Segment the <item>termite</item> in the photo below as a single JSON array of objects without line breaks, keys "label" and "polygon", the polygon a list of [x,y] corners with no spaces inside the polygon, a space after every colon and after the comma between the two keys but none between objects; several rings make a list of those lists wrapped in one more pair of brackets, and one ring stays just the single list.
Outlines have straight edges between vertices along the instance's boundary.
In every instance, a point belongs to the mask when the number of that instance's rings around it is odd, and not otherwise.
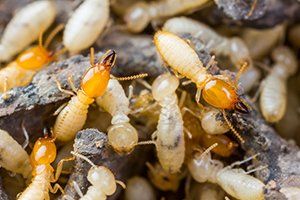
[{"label": "termite", "polygon": [[285,197],[289,200],[295,200],[300,199],[300,188],[298,187],[284,187],[280,189],[279,192],[283,194],[284,194]]},{"label": "termite", "polygon": [[179,171],[184,161],[185,151],[185,147],[183,127],[183,122],[177,98],[176,91],[179,85],[179,80],[174,76],[168,73],[161,75],[155,79],[152,85],[152,90],[153,98],[158,102],[161,107],[157,128],[156,132],[154,132],[153,137],[154,141],[151,142],[156,145],[157,155],[158,159],[161,165],[164,170],[170,173],[175,173]]},{"label": "termite", "polygon": [[217,185],[209,183],[201,183],[193,182],[191,188],[191,189],[188,194],[189,199],[202,200],[224,200],[225,194],[225,192]]},{"label": "termite", "polygon": [[155,200],[156,198],[155,192],[151,185],[145,178],[137,176],[133,177],[128,180],[125,192],[125,199],[128,200],[140,200],[141,198],[141,196],[143,200]]},{"label": "termite", "polygon": [[159,190],[166,191],[177,191],[178,188],[181,180],[184,176],[183,174],[179,173],[172,174],[164,170],[159,163],[155,163],[154,166],[151,164],[147,162],[146,165],[148,168],[148,176],[153,185],[159,189]]},{"label": "termite", "polygon": [[136,33],[143,31],[152,20],[165,18],[176,15],[182,13],[192,11],[199,9],[208,2],[211,0],[189,0],[185,1],[177,0],[166,0],[164,1],[160,1],[148,3],[144,2],[139,2],[135,4],[130,8],[129,8],[124,17],[124,21],[126,22],[126,26],[129,31]]},{"label": "termite", "polygon": [[254,157],[252,157],[232,164],[232,165],[223,168],[223,163],[217,160],[213,160],[209,151],[218,144],[214,144],[204,152],[196,152],[193,157],[188,164],[188,168],[193,178],[198,182],[202,183],[207,181],[209,182],[218,184],[222,189],[235,198],[239,199],[248,200],[264,200],[264,189],[265,185],[260,180],[249,175],[248,174],[253,171],[259,169],[254,169],[246,173],[242,168],[233,169],[234,166],[239,165],[248,161]]},{"label": "termite", "polygon": [[[176,72],[189,79],[196,84],[197,88],[196,101],[199,103],[201,95],[206,102],[214,107],[222,110],[224,119],[238,139],[243,143],[244,142],[243,138],[239,135],[229,122],[227,118],[224,110],[236,110],[243,113],[248,113],[249,109],[241,99],[237,93],[237,89],[236,85],[240,74],[237,75],[236,84],[223,79],[227,78],[222,75],[212,75],[207,72],[207,68],[204,67],[196,52],[184,40],[172,33],[164,31],[158,31],[154,37],[154,42],[157,48],[158,52],[166,63],[169,66]],[[248,64],[244,63],[243,68]]]},{"label": "termite", "polygon": [[104,200],[109,196],[115,193],[118,184],[122,186],[125,190],[126,187],[124,183],[118,180],[116,180],[114,175],[111,171],[111,170],[106,167],[102,166],[97,166],[90,160],[85,156],[73,151],[71,153],[75,156],[76,156],[84,160],[89,163],[92,167],[89,169],[87,177],[88,181],[92,184],[88,189],[85,195],[83,195],[79,188],[80,187],[75,187],[77,191],[80,196],[80,200]]},{"label": "termite", "polygon": [[130,112],[129,105],[129,100],[126,96],[124,90],[118,80],[110,79],[107,88],[106,92],[100,97],[96,99],[97,104],[101,107],[106,111],[111,114],[112,118],[111,122],[112,126],[108,130],[108,140],[114,149],[116,151],[120,153],[126,153],[131,152],[136,145],[138,141],[138,134],[136,129],[129,123],[130,119],[127,117]]},{"label": "termite", "polygon": [[50,199],[49,195],[49,191],[55,193],[59,190],[63,192],[63,189],[56,183],[52,189],[51,183],[56,182],[59,177],[64,162],[71,159],[64,159],[59,162],[57,169],[54,176],[54,170],[50,164],[55,160],[57,151],[56,152],[55,138],[56,137],[52,138],[47,135],[43,138],[39,138],[35,143],[32,152],[30,156],[30,162],[33,169],[32,173],[33,179],[29,186],[18,196],[17,200],[39,200]]},{"label": "termite", "polygon": [[[89,105],[93,103],[94,99],[104,94],[110,79],[110,73],[111,69],[114,65],[116,58],[116,53],[112,50],[108,50],[102,57],[98,63],[94,63],[94,52],[91,48],[90,62],[91,66],[85,73],[81,81],[81,86],[80,88],[63,109],[59,113],[55,122],[53,131],[56,136],[58,141],[65,142],[72,140],[77,132],[82,129],[82,128],[85,123],[87,116]],[[63,90],[57,80],[58,88],[62,91],[74,95],[72,91]],[[75,87],[71,85],[75,93],[76,90]]]},{"label": "termite", "polygon": [[41,32],[43,32],[51,25],[55,18],[56,14],[56,8],[53,1],[44,0],[40,1],[36,1],[26,6],[19,11],[12,19],[9,23],[4,31],[1,41],[0,48],[0,61],[8,61],[15,55],[21,51],[31,43],[36,40]]},{"label": "termite", "polygon": [[208,26],[204,24],[194,20],[184,17],[178,17],[167,20],[163,27],[163,30],[176,34],[185,33],[189,33],[198,38],[204,43],[206,48],[217,55],[223,55],[228,56],[234,65],[239,69],[245,62],[248,63],[248,68],[243,74],[240,79],[240,81],[245,91],[249,91],[252,87],[258,80],[260,78],[260,74],[258,70],[253,67],[253,63],[247,46],[241,38],[237,37],[227,38],[220,35]]},{"label": "termite", "polygon": [[[102,57],[98,63],[94,63],[94,51],[91,47],[90,63],[91,67],[85,72],[81,81],[81,85],[79,90],[77,92],[75,87],[71,81],[71,86],[74,92],[62,89],[60,83],[56,80],[57,85],[59,90],[68,94],[74,95],[65,107],[61,111],[61,109],[55,122],[53,131],[56,136],[58,141],[65,142],[72,140],[77,132],[82,129],[85,123],[87,116],[89,106],[93,103],[95,98],[102,96],[105,92],[110,79],[110,73],[111,69],[114,65],[116,60],[116,53],[112,50],[108,50]],[[142,74],[129,77],[121,77],[115,79],[125,80],[129,80],[146,76],[148,74]],[[120,138],[114,138],[116,133],[112,130],[112,137],[110,142],[112,143],[116,142],[116,146],[121,144],[117,144],[121,141],[114,141]],[[127,137],[130,135],[126,135]],[[75,96],[74,91],[76,94]]]},{"label": "termite", "polygon": [[63,27],[61,24],[52,31],[46,40],[44,45],[42,39],[42,35],[40,33],[39,44],[28,49],[23,52],[17,57],[15,61],[10,62],[7,66],[0,70],[0,77],[2,81],[0,83],[0,92],[5,92],[10,89],[14,87],[25,86],[31,82],[32,78],[37,71],[41,70],[43,66],[54,60],[61,52],[59,51],[55,53],[47,49],[52,40],[55,36]]},{"label": "termite", "polygon": [[29,155],[27,153],[19,143],[15,140],[5,131],[0,129],[0,139],[1,137],[0,144],[0,150],[1,154],[0,165],[4,168],[12,172],[22,174],[24,178],[28,178],[32,170],[30,163]]},{"label": "termite", "polygon": [[286,47],[282,46],[276,48],[272,53],[272,57],[275,62],[272,69],[268,76],[264,80],[261,85],[260,106],[261,110],[264,117],[268,122],[278,122],[284,116],[286,108],[287,88],[286,84],[288,77],[296,73],[298,66],[296,57],[292,51]]},{"label": "termite", "polygon": [[109,0],[85,0],[74,12],[71,17],[68,21],[66,25],[63,35],[63,43],[66,49],[72,53],[76,53],[89,47],[92,45],[103,31],[108,22],[109,18]]}]

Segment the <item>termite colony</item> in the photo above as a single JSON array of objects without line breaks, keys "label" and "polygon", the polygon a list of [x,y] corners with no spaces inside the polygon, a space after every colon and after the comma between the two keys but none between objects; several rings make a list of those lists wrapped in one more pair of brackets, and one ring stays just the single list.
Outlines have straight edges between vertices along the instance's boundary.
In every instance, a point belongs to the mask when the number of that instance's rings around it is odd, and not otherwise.
[{"label": "termite colony", "polygon": [[[240,119],[262,116],[260,122],[274,127],[284,137],[295,136],[294,132],[299,130],[299,84],[298,66],[300,42],[300,26],[282,22],[263,30],[236,26],[231,27],[219,26],[202,18],[213,9],[222,8],[223,2],[216,0],[127,0],[83,0],[79,1],[37,0],[26,5],[27,1],[18,2],[19,6],[8,6],[0,1],[0,11],[8,8],[13,15],[11,20],[3,19],[0,12],[0,27],[3,31],[0,44],[0,165],[3,169],[0,173],[4,187],[0,189],[0,194],[7,192],[10,199],[30,200],[59,199],[74,199],[91,200],[112,198],[132,200],[141,199],[192,199],[211,200],[226,199],[259,200],[266,199],[268,190],[275,190],[289,200],[300,199],[300,185],[279,186],[261,176],[281,170],[268,168],[270,163],[263,163],[265,153],[252,147],[274,144],[266,139],[261,141],[258,135],[253,136],[243,128],[251,122]],[[81,132],[90,132],[90,127],[105,133],[101,141],[94,140],[92,134],[88,134],[86,140],[80,141]],[[114,37],[114,45],[105,45],[116,32],[129,38],[122,43]],[[254,1],[245,14],[245,19],[255,15],[255,9],[261,5]],[[134,44],[142,48],[132,51],[131,37],[137,39]],[[94,150],[90,152],[83,145],[89,145],[99,149],[98,155]],[[147,47],[142,41],[146,38],[150,41]],[[249,129],[257,129],[255,122]],[[18,181],[24,185],[15,186]],[[140,54],[146,54],[141,59]],[[292,87],[289,81],[296,85]]]}]

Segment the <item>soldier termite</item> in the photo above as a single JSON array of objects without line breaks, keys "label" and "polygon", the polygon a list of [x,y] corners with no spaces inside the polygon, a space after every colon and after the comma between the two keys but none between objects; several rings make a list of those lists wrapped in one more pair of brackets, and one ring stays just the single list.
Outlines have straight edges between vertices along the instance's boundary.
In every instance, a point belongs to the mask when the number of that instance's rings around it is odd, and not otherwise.
[{"label": "soldier termite", "polygon": [[109,19],[109,0],[85,0],[74,12],[71,17],[68,21],[65,29],[63,35],[63,43],[66,49],[72,53],[78,52],[89,47],[94,43],[106,26]]},{"label": "soldier termite", "polygon": [[63,189],[56,183],[52,189],[51,182],[56,182],[61,172],[62,166],[64,161],[67,161],[71,159],[64,159],[59,162],[55,175],[53,174],[54,170],[50,164],[55,160],[56,156],[56,147],[54,141],[56,139],[46,136],[44,138],[40,138],[35,142],[30,158],[30,162],[33,168],[33,172],[32,173],[33,177],[32,181],[26,189],[18,196],[17,200],[39,200],[50,199],[49,195],[49,191],[55,194],[59,188],[63,193]]},{"label": "soldier termite", "polygon": [[248,200],[264,200],[264,193],[263,193],[265,185],[259,180],[247,174],[253,171],[247,172],[240,168],[236,169],[233,169],[234,166],[239,165],[252,159],[254,157],[251,157],[243,161],[237,162],[227,167],[223,167],[223,163],[217,160],[213,160],[209,151],[217,145],[217,143],[203,152],[199,152],[195,153],[193,158],[189,161],[188,166],[190,172],[193,178],[198,182],[202,183],[207,181],[209,182],[218,184],[222,189],[235,198],[239,199]]},{"label": "soldier termite", "polygon": [[11,137],[6,131],[0,129],[0,139],[1,137],[0,144],[1,154],[0,165],[4,168],[12,172],[22,174],[24,178],[28,178],[32,170],[30,163],[29,157],[27,153],[18,142]]},{"label": "soldier termite", "polygon": [[286,108],[287,89],[286,82],[288,77],[296,73],[298,65],[296,57],[292,51],[286,47],[282,46],[276,48],[272,53],[272,57],[275,62],[271,71],[269,75],[263,81],[261,86],[260,105],[261,110],[264,117],[268,122],[276,122],[280,120],[284,116]]},{"label": "soldier termite", "polygon": [[247,62],[249,66],[247,70],[243,74],[240,79],[244,90],[249,91],[252,87],[258,80],[260,78],[260,74],[258,70],[253,67],[253,63],[248,48],[242,39],[237,37],[227,38],[222,36],[217,33],[212,29],[206,25],[197,21],[184,17],[176,17],[168,20],[164,25],[163,30],[171,32],[176,34],[185,33],[189,33],[198,38],[204,43],[207,49],[208,49],[217,55],[223,55],[228,56],[234,65],[239,69],[243,64],[243,63]]},{"label": "soldier termite", "polygon": [[181,179],[184,178],[184,174],[178,173],[172,174],[164,170],[163,169],[159,163],[155,163],[154,166],[151,164],[147,162],[146,164],[148,168],[148,175],[150,180],[154,186],[163,191],[177,191],[178,188],[180,184]]},{"label": "soldier termite", "polygon": [[191,11],[196,11],[194,10],[199,9],[208,2],[211,0],[189,0],[185,1],[177,0],[166,0],[164,1],[159,1],[150,3],[140,2],[136,3],[130,8],[129,8],[124,17],[126,24],[127,29],[132,32],[138,33],[145,29],[151,20],[159,19],[169,17],[178,14]]},{"label": "soldier termite", "polygon": [[116,151],[120,153],[127,153],[131,151],[138,142],[138,134],[136,129],[129,123],[130,119],[127,117],[130,112],[129,105],[129,100],[126,96],[124,91],[121,85],[118,80],[110,79],[108,85],[106,92],[100,97],[96,99],[97,104],[101,107],[106,111],[111,114],[112,118],[111,122],[112,126],[108,130],[108,138],[109,142]]},{"label": "soldier termite", "polygon": [[40,1],[36,1],[32,3],[27,5],[18,12],[9,23],[4,31],[1,41],[0,48],[0,61],[8,61],[15,55],[21,51],[31,43],[36,40],[41,32],[43,32],[51,25],[55,18],[56,14],[56,8],[53,1],[44,0]]},{"label": "soldier termite", "polygon": [[[237,77],[236,83],[229,82],[224,80],[225,77],[221,75],[218,76],[209,74],[195,51],[182,39],[174,34],[164,31],[158,31],[154,37],[154,42],[160,55],[161,55],[163,60],[176,72],[189,79],[196,84],[197,88],[196,101],[199,102],[201,95],[206,102],[211,105],[219,109],[222,109],[224,118],[235,135],[242,143],[244,142],[243,138],[239,135],[229,122],[227,118],[224,110],[230,110],[234,109],[240,112],[245,113],[249,113],[249,108],[245,104],[240,98],[237,93],[236,85],[239,75]],[[247,63],[243,64],[247,66]]]},{"label": "soldier termite", "polygon": [[[75,156],[76,156],[84,160],[93,166],[89,169],[87,177],[88,181],[92,184],[88,189],[85,195],[84,194],[83,196],[81,191],[77,191],[80,196],[80,200],[104,200],[109,196],[115,193],[117,186],[117,184],[121,185],[124,189],[126,188],[125,184],[123,182],[116,180],[114,175],[107,167],[101,166],[97,166],[90,160],[86,157],[76,152],[70,152]],[[78,187],[74,187],[78,189],[80,188]]]},{"label": "soldier termite", "polygon": [[128,200],[140,200],[141,198],[141,196],[143,200],[155,200],[156,198],[155,192],[151,185],[145,178],[137,176],[131,178],[127,181],[125,193],[125,199]]},{"label": "soldier termite", "polygon": [[[116,58],[116,53],[112,50],[107,51],[102,57],[100,61],[94,64],[94,51],[95,50],[91,49],[90,62],[91,66],[82,77],[80,90],[76,91],[75,86],[71,83],[72,88],[76,94],[76,95],[71,91],[66,90],[62,89],[58,81],[56,79],[58,87],[61,91],[69,94],[74,95],[68,103],[59,113],[55,123],[53,131],[59,141],[64,142],[70,141],[74,138],[76,133],[81,130],[86,121],[88,110],[89,105],[93,103],[95,98],[102,96],[105,92],[110,78],[110,73],[111,69],[114,65]],[[132,79],[146,76],[148,74],[141,74],[136,76],[128,77],[122,77],[116,79],[126,80],[130,80]]]},{"label": "soldier termite", "polygon": [[[100,61],[95,64],[94,61],[94,54],[93,49],[91,49],[90,62],[91,66],[86,72],[83,77],[81,81],[81,87],[71,99],[68,103],[59,114],[54,125],[54,133],[59,141],[66,142],[72,140],[77,132],[82,129],[87,117],[88,109],[89,105],[93,103],[95,98],[103,95],[110,79],[110,70],[114,65],[116,58],[116,53],[111,50],[107,51],[103,56]],[[75,94],[73,92],[62,89],[59,83],[57,82],[59,88],[62,92],[66,92],[70,94]],[[73,85],[73,91],[75,88]]]},{"label": "soldier termite", "polygon": [[53,38],[63,27],[62,25],[59,25],[51,32],[44,45],[42,39],[42,34],[40,34],[39,45],[34,46],[28,49],[23,52],[17,57],[15,61],[10,62],[7,66],[0,70],[0,76],[2,81],[0,83],[0,92],[5,92],[11,88],[21,86],[25,86],[30,83],[35,73],[48,63],[54,60],[61,52],[59,51],[55,53],[52,51],[47,50],[50,43]]}]

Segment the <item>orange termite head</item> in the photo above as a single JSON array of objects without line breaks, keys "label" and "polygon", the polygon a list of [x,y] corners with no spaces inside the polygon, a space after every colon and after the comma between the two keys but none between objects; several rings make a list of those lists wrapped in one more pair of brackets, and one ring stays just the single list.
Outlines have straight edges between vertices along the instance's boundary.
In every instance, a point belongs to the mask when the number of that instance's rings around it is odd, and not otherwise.
[{"label": "orange termite head", "polygon": [[50,165],[55,159],[56,158],[56,154],[57,152],[55,143],[53,138],[50,138],[46,136],[45,138],[40,138],[35,142],[30,158],[31,166],[32,164],[33,168],[37,168],[32,172],[35,174],[42,170],[45,170],[46,168],[52,170],[52,168]]},{"label": "orange termite head", "polygon": [[225,109],[232,110],[234,109],[243,113],[248,113],[249,111],[248,107],[242,102],[238,96],[237,92],[235,87],[228,83],[223,80],[216,78],[212,77],[207,81],[206,82],[202,91],[202,95],[205,101],[209,104],[217,108],[221,109]]},{"label": "orange termite head", "polygon": [[[103,56],[99,62],[95,64],[91,63],[92,66],[88,69],[82,79],[81,84],[81,88],[86,95],[91,98],[95,98],[101,96],[105,91],[107,87],[110,77],[110,73],[111,69],[114,65],[116,60],[116,55],[115,51],[111,50],[108,50]],[[93,55],[90,56],[93,57]]]}]

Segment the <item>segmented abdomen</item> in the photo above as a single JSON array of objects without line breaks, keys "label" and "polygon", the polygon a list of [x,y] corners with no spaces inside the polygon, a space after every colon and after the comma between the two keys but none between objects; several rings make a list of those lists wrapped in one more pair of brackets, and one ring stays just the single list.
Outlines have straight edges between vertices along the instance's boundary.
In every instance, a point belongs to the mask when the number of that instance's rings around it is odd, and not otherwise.
[{"label": "segmented abdomen", "polygon": [[54,133],[56,134],[57,140],[64,141],[69,141],[73,139],[78,131],[82,129],[87,117],[88,110],[89,104],[84,103],[79,100],[78,96],[74,96],[67,105],[60,113],[57,118],[54,127]]}]

